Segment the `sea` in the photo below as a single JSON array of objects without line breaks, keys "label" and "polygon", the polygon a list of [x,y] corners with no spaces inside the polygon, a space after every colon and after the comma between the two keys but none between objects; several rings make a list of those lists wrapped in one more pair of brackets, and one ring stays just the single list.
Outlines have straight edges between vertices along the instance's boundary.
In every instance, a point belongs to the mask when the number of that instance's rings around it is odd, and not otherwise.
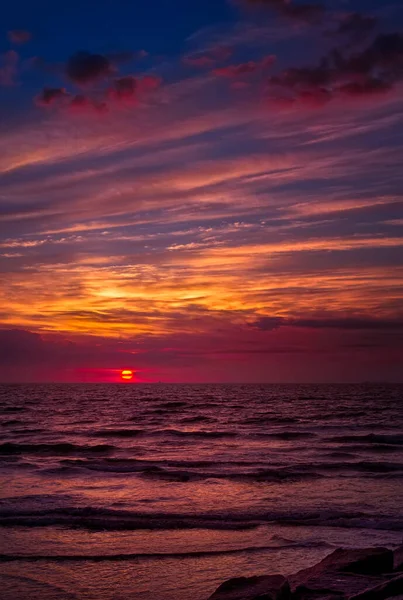
[{"label": "sea", "polygon": [[280,573],[287,575],[314,564],[338,547],[401,546],[403,533],[403,385],[376,384],[344,385],[176,385],[175,384],[102,384],[0,385],[0,600],[207,600],[220,583],[231,577]]}]

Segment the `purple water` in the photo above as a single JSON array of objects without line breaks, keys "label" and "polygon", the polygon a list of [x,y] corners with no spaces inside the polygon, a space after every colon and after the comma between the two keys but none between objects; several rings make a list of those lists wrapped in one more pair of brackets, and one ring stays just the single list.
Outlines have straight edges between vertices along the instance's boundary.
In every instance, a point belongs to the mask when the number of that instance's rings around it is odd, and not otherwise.
[{"label": "purple water", "polygon": [[129,600],[133,598],[169,600],[201,600],[208,597],[219,583],[232,576],[282,572],[286,575],[316,562],[337,546],[400,545],[403,531],[403,385],[133,385],[0,385],[0,479],[0,550],[2,565],[0,580],[1,600],[30,599]]}]

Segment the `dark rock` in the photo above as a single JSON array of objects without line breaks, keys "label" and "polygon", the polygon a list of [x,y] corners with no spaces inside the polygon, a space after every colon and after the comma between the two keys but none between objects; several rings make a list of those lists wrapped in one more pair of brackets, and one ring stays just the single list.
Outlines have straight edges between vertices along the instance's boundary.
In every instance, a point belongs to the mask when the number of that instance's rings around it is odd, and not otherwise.
[{"label": "dark rock", "polygon": [[329,555],[315,566],[301,571],[289,578],[294,594],[295,600],[309,600],[329,598],[343,598],[356,595],[385,582],[385,572],[391,572],[393,568],[393,552],[384,548],[372,548],[360,550],[338,549]]},{"label": "dark rock", "polygon": [[398,547],[394,552],[394,570],[397,571],[403,571],[403,546]]},{"label": "dark rock", "polygon": [[326,557],[316,565],[290,576],[287,581],[282,575],[254,577],[249,578],[243,577],[232,579],[222,584],[208,600],[368,600],[403,600],[403,574],[397,575],[396,570],[403,571],[403,546],[394,552],[385,548],[353,549],[338,549]]},{"label": "dark rock", "polygon": [[386,548],[352,549],[345,549],[341,548],[336,550],[331,554],[326,557],[314,568],[321,571],[344,572],[371,576],[386,573],[393,571],[393,563],[394,557],[392,551]]},{"label": "dark rock", "polygon": [[[335,599],[340,598],[344,598],[358,594],[368,589],[384,583],[385,577],[372,577],[347,573],[329,572],[325,572],[315,575],[313,575],[306,579],[304,583],[297,585],[293,590],[293,598],[296,600],[313,600],[316,598],[322,600],[326,597]],[[291,576],[290,579],[295,584],[295,576]]]},{"label": "dark rock", "polygon": [[368,589],[361,593],[355,596],[351,596],[349,600],[383,600],[403,594],[403,575],[400,575],[392,579],[375,587]]},{"label": "dark rock", "polygon": [[290,587],[286,578],[281,575],[273,575],[271,576],[239,577],[231,579],[223,583],[213,594],[209,600],[289,600],[290,596]]}]

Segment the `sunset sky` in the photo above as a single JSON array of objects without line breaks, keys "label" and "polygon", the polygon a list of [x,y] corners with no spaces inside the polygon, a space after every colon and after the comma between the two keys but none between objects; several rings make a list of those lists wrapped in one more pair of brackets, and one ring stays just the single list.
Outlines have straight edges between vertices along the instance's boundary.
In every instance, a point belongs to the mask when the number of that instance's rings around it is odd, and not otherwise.
[{"label": "sunset sky", "polygon": [[1,7],[0,54],[0,381],[119,381],[120,369],[134,369],[136,382],[331,382],[403,380],[403,13],[401,0],[201,0],[68,0],[16,0]]}]

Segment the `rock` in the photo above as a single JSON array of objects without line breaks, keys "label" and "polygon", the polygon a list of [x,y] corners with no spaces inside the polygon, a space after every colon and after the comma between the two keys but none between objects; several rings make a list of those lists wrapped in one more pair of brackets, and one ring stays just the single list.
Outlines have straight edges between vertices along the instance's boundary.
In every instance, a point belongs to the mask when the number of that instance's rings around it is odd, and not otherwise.
[{"label": "rock", "polygon": [[292,580],[298,584],[304,584],[306,580],[324,573],[349,573],[363,575],[373,576],[392,572],[394,556],[391,550],[384,548],[354,549],[346,549],[340,548],[327,556],[315,566],[299,571],[296,575],[292,576]]},{"label": "rock", "polygon": [[403,546],[394,552],[386,548],[352,549],[338,549],[326,557],[318,564],[310,568],[302,570],[286,579],[280,575],[252,577],[243,577],[232,579],[222,584],[208,600],[347,600],[403,600],[403,574],[398,574],[393,569],[403,570]]},{"label": "rock", "polygon": [[293,590],[293,598],[296,600],[312,600],[316,598],[323,600],[330,597],[336,600],[339,598],[345,598],[359,594],[369,588],[372,588],[385,582],[385,577],[372,577],[347,573],[325,572],[314,576],[309,577],[303,584],[297,585]]},{"label": "rock", "polygon": [[373,588],[385,582],[385,572],[391,572],[393,568],[393,554],[390,550],[383,548],[373,548],[360,550],[338,549],[329,555],[315,566],[301,571],[289,578],[296,600],[308,600],[329,598],[338,599],[357,595],[368,589]]},{"label": "rock", "polygon": [[392,551],[386,548],[352,549],[345,549],[341,548],[336,550],[331,554],[326,557],[316,566],[317,570],[325,571],[342,572],[373,576],[393,571],[393,564],[394,556]]},{"label": "rock", "polygon": [[274,575],[270,576],[241,577],[228,580],[218,587],[209,600],[289,600],[291,595],[289,583],[286,578],[281,575]]},{"label": "rock", "polygon": [[366,590],[360,594],[353,596],[351,596],[349,600],[383,600],[403,594],[403,575],[400,575],[392,579],[375,587]]},{"label": "rock", "polygon": [[394,552],[394,570],[397,571],[403,571],[403,546],[398,547]]}]

